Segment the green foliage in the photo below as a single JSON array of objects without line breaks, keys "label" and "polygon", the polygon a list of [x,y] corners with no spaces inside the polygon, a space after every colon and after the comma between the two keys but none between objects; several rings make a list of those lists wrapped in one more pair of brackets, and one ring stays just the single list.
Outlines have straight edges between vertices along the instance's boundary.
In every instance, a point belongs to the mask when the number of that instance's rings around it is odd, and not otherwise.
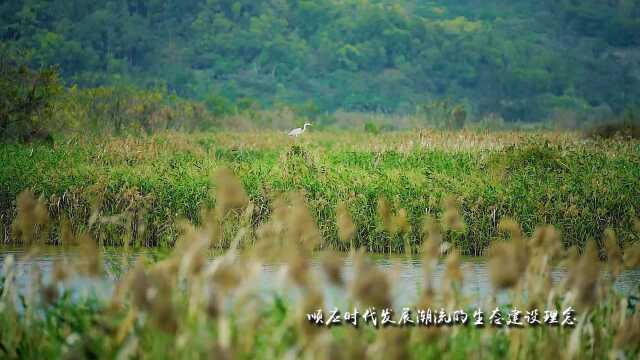
[{"label": "green foliage", "polygon": [[380,133],[380,127],[376,125],[376,124],[370,121],[366,121],[368,122],[365,122],[364,127],[365,132],[376,135]]},{"label": "green foliage", "polygon": [[[209,173],[220,167],[228,167],[238,174],[255,208],[251,222],[257,226],[268,218],[274,201],[282,193],[303,190],[322,235],[332,247],[344,248],[337,236],[335,208],[338,201],[346,201],[357,229],[353,244],[377,252],[402,251],[406,240],[415,246],[422,242],[419,225],[426,212],[436,217],[442,216],[441,201],[447,194],[459,197],[466,228],[465,233],[448,235],[460,250],[467,254],[480,254],[497,237],[497,221],[505,216],[517,219],[529,234],[542,222],[559,227],[566,245],[582,245],[587,238],[599,238],[606,227],[616,228],[622,242],[638,241],[630,220],[639,213],[640,183],[639,148],[634,141],[598,140],[584,144],[580,137],[568,136],[549,141],[542,135],[506,132],[493,135],[463,131],[453,137],[447,131],[434,136],[395,132],[372,135],[363,133],[345,134],[310,132],[298,142],[290,143],[284,134],[276,132],[256,136],[245,133],[196,134],[158,134],[146,137],[66,141],[53,148],[10,144],[0,146],[0,209],[5,226],[10,226],[16,195],[28,187],[46,199],[62,199],[54,203],[79,227],[86,223],[97,205],[104,216],[132,213],[136,220],[129,224],[115,223],[96,224],[89,230],[106,244],[121,244],[125,233],[138,244],[172,245],[176,235],[175,218],[183,217],[198,222],[201,207],[211,205]],[[403,208],[413,228],[407,235],[391,235],[378,227],[377,204],[379,197],[388,198],[393,214]],[[485,142],[496,147],[487,149],[473,147]],[[400,139],[396,148],[391,139]],[[429,147],[415,146],[420,142]]]},{"label": "green foliage", "polygon": [[459,129],[463,128],[464,125],[467,117],[467,113],[463,105],[457,105],[451,110],[450,123],[450,128],[455,129]]},{"label": "green foliage", "polygon": [[312,100],[308,100],[295,108],[295,111],[298,116],[311,120],[316,120],[320,114],[320,111],[317,105]]},{"label": "green foliage", "polygon": [[224,96],[217,94],[212,94],[205,98],[205,102],[209,110],[213,114],[219,116],[231,114],[233,112],[233,108],[232,104],[229,99]]},{"label": "green foliage", "polygon": [[[157,2],[111,1],[103,0],[84,5],[40,1],[8,2],[0,6],[0,42],[29,52],[29,64],[35,70],[57,64],[66,83],[89,87],[133,85],[140,90],[163,88],[182,97],[206,101],[209,112],[217,116],[233,114],[246,108],[246,99],[255,99],[263,108],[279,103],[302,108],[300,114],[311,119],[326,111],[409,113],[424,102],[449,98],[465,102],[465,111],[477,119],[493,113],[509,122],[551,119],[558,111],[574,111],[581,117],[589,115],[595,107],[619,114],[628,104],[640,101],[640,84],[634,47],[640,45],[640,5],[635,1],[605,2],[594,0],[577,2],[569,0],[540,2],[491,0],[482,2],[449,0],[436,3],[413,1],[256,1],[200,0]],[[459,122],[446,125],[456,129]]]},{"label": "green foliage", "polygon": [[24,64],[18,63],[15,56],[10,55],[9,50],[4,47],[0,47],[0,141],[30,141],[36,139],[52,139],[48,133],[50,129],[50,119],[54,109],[55,98],[60,92],[62,88],[58,80],[58,75],[56,69],[52,67],[35,71],[31,70]]},{"label": "green foliage", "polygon": [[101,87],[84,89],[74,86],[63,91],[53,104],[55,109],[49,116],[51,120],[56,126],[55,130],[71,133],[84,133],[88,131],[97,134],[113,134],[120,135],[145,133],[149,134],[156,131],[173,130],[191,131],[212,129],[219,126],[218,118],[207,108],[205,103],[180,98],[161,89],[141,90],[129,86]]},{"label": "green foliage", "polygon": [[417,111],[422,117],[423,115],[426,124],[439,128],[453,130],[458,130],[464,127],[467,117],[467,113],[463,104],[453,104],[452,99],[444,99],[442,100],[435,100],[427,102],[418,107]]},{"label": "green foliage", "polygon": [[607,139],[619,137],[626,138],[640,139],[640,122],[624,121],[617,122],[612,122],[599,125],[593,128],[588,131],[588,135],[592,138],[603,138]]},{"label": "green foliage", "polygon": [[621,115],[603,123],[596,124],[586,131],[588,137],[595,138],[604,138],[606,139],[619,137],[624,138],[640,139],[640,106],[635,106],[628,106]]}]

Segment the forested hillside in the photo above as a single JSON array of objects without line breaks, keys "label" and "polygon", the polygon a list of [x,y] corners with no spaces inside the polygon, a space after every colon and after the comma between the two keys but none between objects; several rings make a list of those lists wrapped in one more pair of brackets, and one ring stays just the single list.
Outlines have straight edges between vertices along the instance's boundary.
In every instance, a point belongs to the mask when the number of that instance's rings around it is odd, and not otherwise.
[{"label": "forested hillside", "polygon": [[203,100],[223,114],[233,104],[304,104],[321,112],[342,109],[350,111],[411,113],[431,100],[451,98],[477,117],[494,112],[508,120],[544,120],[568,111],[578,115],[615,114],[640,102],[640,2],[632,0],[457,0],[435,1],[403,0],[199,0],[21,1],[11,0],[0,3],[0,38],[4,46],[25,50],[30,65],[35,68],[57,64],[64,82],[85,87],[122,84],[142,88],[165,88],[181,97]]}]

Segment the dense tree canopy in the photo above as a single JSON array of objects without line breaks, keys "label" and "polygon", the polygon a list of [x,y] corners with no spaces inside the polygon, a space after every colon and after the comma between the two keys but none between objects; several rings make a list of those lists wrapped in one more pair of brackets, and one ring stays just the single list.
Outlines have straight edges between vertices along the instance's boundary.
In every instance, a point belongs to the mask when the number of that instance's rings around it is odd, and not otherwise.
[{"label": "dense tree canopy", "polygon": [[640,101],[640,1],[631,0],[447,0],[443,1],[395,0],[117,0],[83,1],[8,0],[0,3],[0,40],[7,46],[28,50],[29,64],[39,69],[58,64],[63,79],[69,84],[94,87],[104,85],[133,85],[140,88],[164,87],[180,96],[199,99],[218,107],[226,101],[237,103],[256,101],[266,106],[278,103],[300,104],[311,101],[322,111],[341,109],[358,111],[411,112],[431,99],[452,98],[465,105],[473,115],[496,113],[509,120],[536,120],[551,117],[555,112],[568,110],[578,113],[617,112]]}]

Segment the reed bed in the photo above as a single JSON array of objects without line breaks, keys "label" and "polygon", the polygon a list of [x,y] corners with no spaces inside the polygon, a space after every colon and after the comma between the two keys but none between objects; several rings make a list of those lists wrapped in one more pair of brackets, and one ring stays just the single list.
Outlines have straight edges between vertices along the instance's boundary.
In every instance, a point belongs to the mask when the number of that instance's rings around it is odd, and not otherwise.
[{"label": "reed bed", "polygon": [[[0,293],[0,352],[3,358],[274,358],[374,358],[395,359],[418,358],[600,358],[637,358],[640,350],[640,308],[637,291],[625,297],[614,290],[613,282],[622,269],[640,267],[640,242],[623,248],[614,230],[608,229],[598,241],[588,241],[581,254],[576,246],[565,249],[559,232],[552,225],[539,226],[529,237],[514,219],[499,220],[497,240],[489,247],[490,278],[494,291],[489,303],[497,307],[496,296],[500,291],[507,293],[510,302],[499,306],[523,309],[575,309],[574,325],[512,327],[504,325],[475,327],[470,324],[414,326],[316,326],[307,315],[331,306],[324,301],[322,288],[330,286],[342,289],[352,307],[362,309],[371,306],[381,309],[391,305],[390,276],[371,264],[363,248],[357,249],[355,225],[345,203],[338,205],[338,239],[343,247],[350,248],[356,272],[347,280],[338,261],[328,253],[322,260],[323,275],[310,272],[311,253],[321,247],[324,241],[306,196],[300,191],[288,193],[274,200],[271,215],[254,229],[252,214],[255,206],[232,170],[220,169],[213,176],[217,182],[215,207],[202,211],[198,222],[180,221],[176,245],[167,259],[155,262],[142,257],[120,277],[111,298],[74,298],[66,285],[75,278],[97,279],[102,275],[101,242],[83,228],[71,226],[67,220],[55,226],[56,219],[48,214],[46,205],[29,191],[20,194],[14,232],[34,254],[48,238],[48,232],[57,230],[63,245],[80,249],[80,260],[57,261],[47,278],[36,267],[27,292],[21,291],[15,280],[15,261],[11,256],[4,260]],[[420,285],[420,300],[412,309],[444,309],[450,313],[464,309],[471,314],[475,307],[460,291],[465,280],[460,267],[460,248],[446,240],[446,233],[467,228],[457,197],[444,198],[441,217],[425,216],[419,230],[421,241],[416,251],[422,258],[426,282]],[[263,263],[276,261],[285,265],[286,286],[302,296],[266,298],[257,295],[258,274]],[[375,208],[385,232],[403,235],[410,226],[402,211],[393,212],[391,203],[381,198]],[[434,287],[431,274],[441,254],[445,253],[446,270],[441,288]],[[562,263],[569,269],[566,279],[552,286],[550,268]],[[219,249],[224,239],[231,239],[222,255],[209,262],[206,257],[211,249]],[[112,221],[96,214],[93,223]]]},{"label": "reed bed", "polygon": [[[588,239],[599,239],[606,228],[614,228],[624,246],[639,240],[632,228],[640,206],[640,143],[636,140],[619,138],[595,140],[583,138],[578,133],[445,131],[424,130],[383,134],[311,132],[295,141],[278,132],[244,133],[169,133],[137,138],[120,137],[92,139],[62,138],[52,146],[0,144],[0,217],[4,230],[2,241],[8,243],[21,242],[11,231],[19,206],[15,199],[27,188],[43,202],[58,225],[63,220],[75,228],[86,230],[103,245],[174,246],[178,238],[178,222],[182,219],[199,224],[202,212],[215,207],[218,199],[215,194],[221,186],[212,173],[225,166],[238,178],[252,206],[243,221],[251,224],[248,237],[255,239],[258,227],[266,222],[274,212],[277,199],[290,192],[301,191],[319,230],[322,248],[349,249],[340,239],[338,223],[347,212],[353,224],[350,246],[373,252],[396,252],[415,251],[422,246],[421,225],[425,216],[442,217],[447,210],[441,201],[448,196],[454,198],[465,224],[464,229],[449,229],[444,237],[465,255],[482,255],[498,236],[498,224],[502,218],[515,218],[529,236],[540,223],[552,224],[562,233],[563,245],[584,247]],[[397,231],[384,224],[389,221],[377,215],[382,205],[388,217],[403,222]],[[240,218],[226,220],[230,232],[239,230]],[[52,234],[46,241],[54,245],[62,241]],[[223,245],[227,247],[232,239],[225,237]]]}]

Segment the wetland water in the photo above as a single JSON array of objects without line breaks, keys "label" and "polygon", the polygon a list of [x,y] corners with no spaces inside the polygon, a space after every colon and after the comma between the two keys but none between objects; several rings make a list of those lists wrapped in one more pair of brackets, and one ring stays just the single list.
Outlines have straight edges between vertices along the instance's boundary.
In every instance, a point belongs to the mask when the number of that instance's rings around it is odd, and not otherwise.
[{"label": "wetland water", "polygon": [[[398,307],[409,306],[416,303],[421,288],[425,280],[420,258],[400,255],[377,255],[369,255],[373,262],[391,278],[394,306]],[[106,248],[102,251],[105,273],[101,280],[76,278],[68,285],[74,292],[76,296],[87,296],[93,293],[99,297],[111,296],[114,282],[126,268],[132,266],[139,256],[144,255],[151,259],[159,260],[169,255],[168,250],[158,249],[147,249],[132,250],[126,255],[122,248]],[[34,268],[39,268],[42,272],[44,280],[47,281],[54,262],[59,259],[70,261],[83,261],[77,250],[58,247],[44,247],[36,254],[28,254],[27,249],[19,247],[0,247],[0,276],[4,277],[4,264],[8,255],[13,255],[17,265],[16,282],[21,289],[27,289]],[[471,304],[481,305],[490,301],[492,292],[491,285],[489,281],[487,259],[482,257],[467,257],[462,259],[462,268],[464,276],[463,293]],[[275,294],[281,295],[285,298],[301,296],[286,280],[284,264],[273,263],[261,265],[257,279],[257,293],[268,298]],[[325,302],[328,307],[343,307],[348,306],[344,291],[328,284],[321,269],[319,254],[311,260],[312,273],[320,279],[325,293]],[[622,293],[637,293],[640,285],[640,269],[624,270],[616,281],[615,288]],[[353,275],[353,263],[348,253],[336,254],[343,260],[343,276],[348,281]],[[432,276],[435,287],[439,289],[442,282],[445,268],[444,259],[440,259]],[[551,273],[554,284],[562,280],[566,274],[566,269],[557,266]],[[498,302],[502,298],[506,298],[505,294],[498,294]],[[210,262],[216,257],[210,256]],[[607,276],[605,271],[602,276]]]}]

